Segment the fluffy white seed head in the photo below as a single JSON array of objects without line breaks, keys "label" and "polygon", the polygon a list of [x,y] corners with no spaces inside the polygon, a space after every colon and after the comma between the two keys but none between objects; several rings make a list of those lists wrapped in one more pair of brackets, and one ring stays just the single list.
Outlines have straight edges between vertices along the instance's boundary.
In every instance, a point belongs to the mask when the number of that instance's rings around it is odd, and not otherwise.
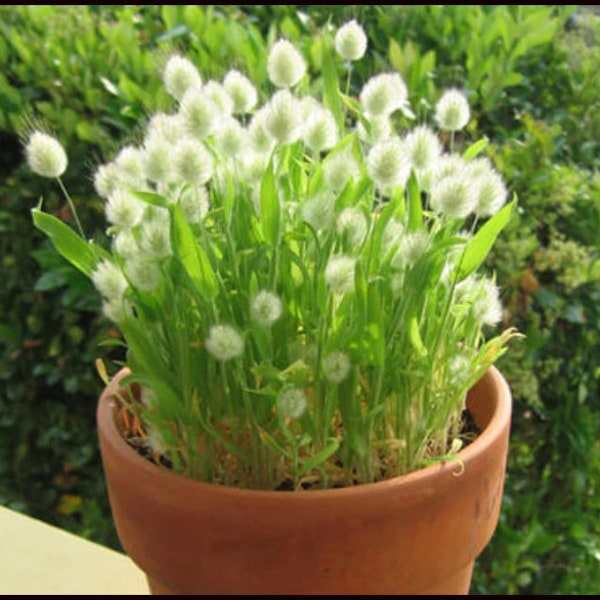
[{"label": "fluffy white seed head", "polygon": [[161,223],[164,227],[169,228],[170,218],[169,210],[167,208],[146,204],[143,222],[143,225],[156,222]]},{"label": "fluffy white seed head", "polygon": [[257,90],[249,79],[237,70],[231,69],[226,75],[223,81],[223,85],[226,91],[229,95],[233,103],[233,114],[244,114],[248,113],[254,109],[258,100]]},{"label": "fluffy white seed head", "polygon": [[123,229],[116,234],[113,240],[113,249],[119,256],[126,260],[137,256],[140,250],[135,236],[130,229]]},{"label": "fluffy white seed head", "polygon": [[272,46],[268,56],[267,67],[269,79],[277,88],[287,88],[292,87],[300,81],[306,72],[306,63],[300,52],[287,40],[281,39],[276,42]]},{"label": "fluffy white seed head", "polygon": [[337,126],[334,118],[331,112],[320,105],[316,105],[314,109],[308,113],[304,122],[302,137],[304,142],[308,149],[314,153],[318,153],[331,148],[337,143],[338,139]]},{"label": "fluffy white seed head", "polygon": [[382,246],[384,257],[393,254],[399,246],[404,235],[405,229],[404,225],[395,216],[388,221],[385,227],[382,243]]},{"label": "fluffy white seed head", "polygon": [[474,211],[476,204],[476,188],[472,181],[464,177],[464,171],[460,171],[456,174],[447,176],[435,181],[432,186],[429,199],[431,207],[436,213],[455,218],[465,218]]},{"label": "fluffy white seed head", "polygon": [[479,177],[484,176],[494,171],[493,165],[490,159],[484,156],[479,156],[475,158],[468,161],[465,160],[463,164],[465,169],[468,169],[469,175],[471,177],[474,179]]},{"label": "fluffy white seed head", "polygon": [[477,203],[475,209],[475,213],[481,217],[486,217],[494,215],[506,203],[508,192],[504,182],[500,174],[494,172],[489,174],[478,181],[478,186]]},{"label": "fluffy white seed head", "polygon": [[237,163],[239,167],[241,176],[247,183],[252,184],[260,183],[264,175],[265,171],[270,159],[270,155],[268,153],[264,153],[245,148],[237,158]]},{"label": "fluffy white seed head", "polygon": [[231,158],[240,154],[246,145],[246,132],[235,118],[231,117],[222,122],[214,135],[214,143],[216,148],[224,157]]},{"label": "fluffy white seed head", "polygon": [[297,140],[300,136],[302,132],[302,122],[297,100],[292,96],[288,90],[280,90],[273,95],[267,107],[267,111],[265,123],[266,129],[275,141],[282,144],[288,144]]},{"label": "fluffy white seed head", "polygon": [[502,320],[503,314],[503,310],[500,298],[499,289],[493,280],[487,278],[483,278],[479,280],[474,293],[472,308],[472,312],[475,318],[484,325],[495,326]]},{"label": "fluffy white seed head", "polygon": [[457,386],[461,386],[465,384],[468,376],[472,370],[471,360],[464,354],[460,353],[453,356],[448,363],[448,374],[451,384]]},{"label": "fluffy white seed head", "polygon": [[145,291],[152,291],[157,287],[160,280],[161,273],[160,268],[155,261],[148,260],[138,255],[129,259],[126,264],[125,268],[127,275],[134,286]]},{"label": "fluffy white seed head", "polygon": [[323,166],[323,175],[325,184],[328,189],[334,192],[341,192],[350,180],[357,180],[360,176],[360,168],[358,163],[350,151],[342,151],[329,156]]},{"label": "fluffy white seed head", "polygon": [[205,347],[210,354],[220,361],[227,361],[238,357],[242,355],[244,348],[244,342],[242,338],[235,328],[226,324],[217,324],[210,328],[208,336],[205,341]]},{"label": "fluffy white seed head", "polygon": [[281,414],[284,419],[297,419],[303,415],[307,408],[307,401],[305,393],[299,388],[290,386],[283,389],[277,397],[277,405]]},{"label": "fluffy white seed head", "polygon": [[257,111],[253,116],[248,127],[249,141],[255,151],[262,154],[266,154],[270,153],[275,143],[275,142],[268,129],[267,124],[269,110],[269,106],[267,105]]},{"label": "fluffy white seed head", "polygon": [[201,142],[190,139],[184,139],[177,144],[174,148],[173,155],[173,161],[175,173],[181,182],[190,183],[197,185],[202,185],[208,182],[212,176],[213,166],[213,158],[211,154]]},{"label": "fluffy white seed head", "polygon": [[329,258],[325,271],[325,279],[328,286],[336,293],[344,293],[353,291],[355,286],[355,271],[356,259],[352,257],[344,255],[336,255]]},{"label": "fluffy white seed head", "polygon": [[320,111],[323,110],[327,110],[321,102],[315,98],[311,96],[303,96],[298,99],[298,104],[301,115],[302,121],[305,122]]},{"label": "fluffy white seed head", "polygon": [[208,192],[205,186],[185,186],[181,192],[179,202],[182,207],[186,220],[190,223],[199,223],[205,216],[209,209],[209,197]]},{"label": "fluffy white seed head", "polygon": [[470,167],[468,167],[469,163],[463,159],[459,154],[446,154],[441,155],[434,165],[433,170],[433,177],[434,181],[438,181],[448,176],[459,175],[467,178],[470,176],[464,171]]},{"label": "fluffy white seed head", "polygon": [[394,298],[401,297],[404,293],[404,286],[406,277],[404,271],[392,271],[390,275],[389,281],[391,290]]},{"label": "fluffy white seed head", "polygon": [[217,129],[221,117],[219,108],[212,98],[205,94],[205,90],[199,90],[193,89],[183,96],[180,106],[179,114],[181,119],[181,126],[186,135],[198,140],[203,140],[213,133]]},{"label": "fluffy white seed head", "polygon": [[325,356],[323,363],[323,373],[328,380],[334,383],[340,383],[346,379],[350,372],[352,366],[351,361],[347,354],[341,351],[333,351]]},{"label": "fluffy white seed head", "polygon": [[101,198],[108,199],[120,186],[120,181],[118,171],[116,167],[113,163],[109,163],[98,166],[93,176],[93,184],[96,192]]},{"label": "fluffy white seed head", "polygon": [[218,112],[220,118],[230,117],[233,113],[234,104],[233,101],[222,84],[215,80],[210,80],[203,86],[202,91],[208,98],[212,100],[217,108]]},{"label": "fluffy white seed head", "polygon": [[253,320],[260,325],[264,327],[270,327],[280,318],[283,309],[281,300],[277,294],[268,290],[261,290],[252,298],[250,306],[250,313]]},{"label": "fluffy white seed head", "polygon": [[420,170],[416,170],[415,173],[418,185],[420,191],[429,194],[435,177],[435,166],[432,167],[427,169]]},{"label": "fluffy white seed head", "polygon": [[131,187],[143,188],[145,182],[144,153],[142,149],[131,145],[127,145],[120,149],[113,162],[115,166],[118,177],[122,185],[128,185]]},{"label": "fluffy white seed head", "polygon": [[423,256],[429,245],[429,240],[427,234],[422,231],[415,231],[413,232],[405,232],[402,236],[399,243],[398,249],[391,263],[394,268],[400,268],[405,265],[413,265]]},{"label": "fluffy white seed head", "polygon": [[357,208],[347,207],[341,211],[337,218],[336,226],[337,230],[340,235],[347,235],[348,239],[352,245],[358,246],[362,244],[367,234],[368,228],[367,220],[363,212]]},{"label": "fluffy white seed head", "polygon": [[446,255],[446,261],[440,277],[440,282],[444,284],[449,289],[456,284],[456,280],[457,270],[461,262],[465,245],[471,235],[470,233],[462,232],[457,235],[465,241],[458,243],[449,249]]},{"label": "fluffy white seed head", "polygon": [[383,73],[374,76],[369,79],[364,86],[360,94],[360,101],[369,117],[373,117],[378,118],[388,116],[395,111],[406,106],[408,102],[408,90],[400,74],[396,73]]},{"label": "fluffy white seed head", "polygon": [[130,229],[140,223],[144,215],[145,205],[126,190],[116,189],[111,195],[105,205],[105,213],[107,221],[119,229]]},{"label": "fluffy white seed head", "polygon": [[171,255],[172,251],[170,235],[170,225],[167,219],[156,219],[142,223],[140,230],[140,240],[139,245],[145,257],[157,259],[165,258]]},{"label": "fluffy white seed head", "polygon": [[368,124],[368,130],[361,120],[357,125],[357,131],[360,139],[372,146],[379,142],[391,137],[394,133],[390,118],[388,115],[380,117],[369,117]]},{"label": "fluffy white seed head", "polygon": [[428,126],[418,126],[405,136],[405,141],[407,150],[412,167],[416,170],[424,170],[432,167],[442,153],[442,147],[437,135]]},{"label": "fluffy white seed head", "polygon": [[163,82],[168,93],[177,100],[181,100],[186,92],[193,88],[199,88],[202,84],[201,76],[193,63],[188,59],[179,55],[173,55],[168,59],[163,72]]},{"label": "fluffy white seed head", "polygon": [[[158,141],[161,143],[167,143],[174,144],[185,135],[182,119],[180,113],[172,114],[167,114],[163,112],[157,112],[150,117],[146,128],[146,132],[144,140],[145,145]],[[190,93],[190,97],[194,97],[195,93]]]},{"label": "fluffy white seed head", "polygon": [[399,185],[404,185],[409,177],[411,165],[406,146],[400,139],[394,136],[383,140],[371,148],[367,157],[367,171],[379,189],[384,192]]},{"label": "fluffy white seed head", "polygon": [[50,135],[40,131],[35,131],[30,135],[25,148],[26,161],[30,169],[36,174],[43,177],[52,178],[60,177],[66,170],[68,163],[66,152],[58,140]]},{"label": "fluffy white seed head", "polygon": [[470,118],[470,108],[466,96],[456,88],[445,91],[436,104],[434,118],[440,128],[446,131],[458,131],[464,128],[467,124]]},{"label": "fluffy white seed head", "polygon": [[120,267],[114,262],[105,259],[100,262],[92,273],[92,282],[103,298],[108,301],[122,301],[128,288],[128,283]]},{"label": "fluffy white seed head", "polygon": [[146,179],[156,184],[165,183],[171,180],[173,176],[173,170],[171,157],[174,144],[156,137],[145,144],[144,149],[143,162],[143,166]]},{"label": "fluffy white seed head", "polygon": [[303,203],[301,210],[303,220],[311,226],[316,231],[328,230],[334,225],[335,215],[335,198],[331,192],[325,191],[309,198]]},{"label": "fluffy white seed head", "polygon": [[133,316],[133,312],[131,304],[126,298],[115,298],[117,299],[104,300],[102,304],[102,312],[106,317],[117,324]]},{"label": "fluffy white seed head", "polygon": [[476,188],[476,198],[475,215],[482,217],[488,217],[493,215],[506,203],[508,192],[503,180],[499,173],[494,169],[492,163],[486,158],[477,158],[467,163],[467,170],[474,180]]},{"label": "fluffy white seed head", "polygon": [[367,45],[367,37],[363,28],[357,21],[351,20],[338,29],[335,36],[335,48],[339,55],[346,60],[350,61],[354,61],[363,57],[366,51]]}]

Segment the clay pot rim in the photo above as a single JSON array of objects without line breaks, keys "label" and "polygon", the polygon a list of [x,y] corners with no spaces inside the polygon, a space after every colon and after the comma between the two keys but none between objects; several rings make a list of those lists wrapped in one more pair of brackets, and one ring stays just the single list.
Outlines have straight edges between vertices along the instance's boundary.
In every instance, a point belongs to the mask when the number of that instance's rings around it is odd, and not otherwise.
[{"label": "clay pot rim", "polygon": [[[149,476],[162,478],[166,487],[170,484],[188,486],[227,497],[234,497],[258,500],[262,498],[281,501],[321,501],[325,499],[332,500],[352,495],[368,495],[376,491],[383,493],[394,488],[412,486],[435,485],[435,480],[441,476],[448,475],[454,477],[461,468],[456,461],[448,461],[422,468],[407,474],[381,481],[340,488],[299,492],[238,488],[193,479],[154,464],[137,453],[123,438],[119,431],[114,418],[114,408],[116,404],[114,397],[120,379],[129,373],[128,368],[122,368],[115,376],[101,394],[97,407],[97,424],[102,433],[105,442],[110,444],[123,462],[130,462],[138,469]],[[499,370],[493,366],[481,377],[490,379],[491,387],[498,390],[497,402],[489,422],[479,436],[465,448],[457,454],[466,470],[480,455],[485,455],[506,429],[510,421],[512,410],[512,399],[508,384]]]}]

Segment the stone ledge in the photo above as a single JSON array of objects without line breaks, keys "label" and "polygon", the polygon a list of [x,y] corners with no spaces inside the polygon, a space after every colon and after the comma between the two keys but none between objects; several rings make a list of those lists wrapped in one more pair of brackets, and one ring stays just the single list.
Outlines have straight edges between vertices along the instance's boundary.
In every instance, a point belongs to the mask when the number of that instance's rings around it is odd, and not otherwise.
[{"label": "stone ledge", "polygon": [[0,595],[136,595],[149,594],[145,575],[127,556],[30,517],[0,506]]}]

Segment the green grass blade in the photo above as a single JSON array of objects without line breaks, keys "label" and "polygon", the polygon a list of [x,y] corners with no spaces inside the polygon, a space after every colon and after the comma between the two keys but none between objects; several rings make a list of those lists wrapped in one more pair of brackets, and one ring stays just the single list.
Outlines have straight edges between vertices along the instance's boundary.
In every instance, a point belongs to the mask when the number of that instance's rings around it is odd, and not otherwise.
[{"label": "green grass blade", "polygon": [[168,208],[169,204],[168,200],[162,195],[150,192],[132,191],[132,195],[137,198],[150,205],[162,208]]},{"label": "green grass blade", "polygon": [[273,171],[273,166],[271,163],[266,170],[261,182],[260,199],[260,214],[261,226],[263,234],[268,243],[274,246],[278,244],[280,233],[280,229],[281,209],[277,192],[277,188]]},{"label": "green grass blade", "polygon": [[423,219],[423,211],[420,192],[415,174],[411,172],[407,185],[408,196],[409,230],[412,231],[416,231],[422,227]]},{"label": "green grass blade", "polygon": [[324,90],[324,104],[332,113],[340,133],[344,131],[344,114],[342,108],[342,102],[339,87],[339,81],[337,71],[331,54],[330,45],[325,39],[322,45],[322,66]]},{"label": "green grass blade", "polygon": [[97,264],[106,254],[102,249],[83,239],[61,220],[36,208],[31,211],[34,225],[48,237],[59,254],[86,276],[90,278]]},{"label": "green grass blade", "polygon": [[516,204],[516,200],[514,200],[505,206],[484,224],[470,240],[465,248],[458,274],[458,281],[463,280],[479,267],[485,259],[490,251],[496,239],[502,230],[509,222]]},{"label": "green grass blade", "polygon": [[212,265],[204,249],[196,239],[186,219],[181,205],[171,205],[172,219],[172,243],[174,251],[188,275],[202,296],[208,299],[214,298],[218,291],[218,282]]},{"label": "green grass blade", "polygon": [[474,158],[482,152],[486,148],[489,143],[489,138],[485,137],[472,144],[464,151],[463,156],[464,160],[469,160]]},{"label": "green grass blade", "polygon": [[298,474],[298,477],[302,477],[318,466],[323,463],[333,455],[336,453],[339,448],[340,444],[337,438],[330,438],[326,446],[321,451],[302,463],[302,466]]}]

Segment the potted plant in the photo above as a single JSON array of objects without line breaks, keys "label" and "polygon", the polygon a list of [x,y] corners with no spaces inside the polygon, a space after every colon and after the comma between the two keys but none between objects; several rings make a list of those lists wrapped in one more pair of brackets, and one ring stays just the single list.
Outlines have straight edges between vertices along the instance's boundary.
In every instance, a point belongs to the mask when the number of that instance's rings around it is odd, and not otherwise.
[{"label": "potted plant", "polygon": [[[101,450],[114,519],[123,547],[146,573],[154,593],[467,593],[474,561],[492,536],[500,510],[510,418],[510,392],[494,364],[515,332],[494,333],[503,316],[498,287],[481,265],[514,208],[501,177],[482,153],[485,139],[460,150],[454,137],[470,120],[467,99],[459,90],[447,90],[437,102],[431,122],[414,126],[406,85],[398,73],[374,74],[354,97],[340,90],[334,47],[347,69],[364,54],[368,42],[361,26],[352,20],[323,42],[322,79],[309,83],[304,58],[288,40],[275,41],[266,60],[272,91],[258,90],[244,74],[232,69],[221,82],[205,80],[186,56],[172,55],[161,72],[175,108],[150,117],[138,145],[126,145],[94,174],[95,190],[104,198],[110,244],[104,247],[39,208],[32,210],[34,224],[50,238],[59,253],[92,279],[102,297],[104,313],[121,331],[127,358],[101,394],[97,414]],[[39,130],[31,132],[26,145],[26,158],[35,173],[59,179],[67,166],[67,156],[57,139]]]}]

